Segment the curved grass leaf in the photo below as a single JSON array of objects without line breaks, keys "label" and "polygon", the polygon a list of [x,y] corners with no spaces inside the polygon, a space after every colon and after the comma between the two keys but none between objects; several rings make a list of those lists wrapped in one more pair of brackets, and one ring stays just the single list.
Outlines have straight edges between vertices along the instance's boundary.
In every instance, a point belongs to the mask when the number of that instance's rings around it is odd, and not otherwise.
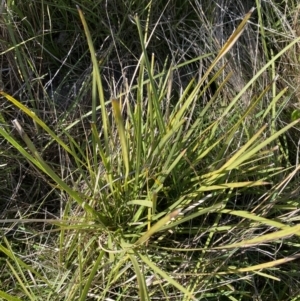
[{"label": "curved grass leaf", "polygon": [[145,243],[152,235],[158,231],[168,222],[174,218],[176,218],[180,212],[182,210],[178,209],[167,215],[160,220],[154,225],[142,236],[136,241],[135,245],[139,245]]},{"label": "curved grass leaf", "polygon": [[238,243],[231,244],[218,247],[213,248],[215,249],[223,249],[236,248],[240,247],[244,248],[257,245],[262,244],[269,242],[275,241],[293,236],[294,235],[300,236],[300,225],[295,225],[297,226],[287,227],[283,230],[272,232],[274,233],[267,234],[248,240],[244,240]]},{"label": "curved grass leaf", "polygon": [[143,262],[149,266],[155,273],[159,275],[169,283],[175,287],[180,291],[188,296],[189,299],[193,300],[197,300],[188,290],[176,281],[170,276],[159,268],[151,261],[145,256],[141,255],[143,254],[138,253],[137,255],[141,258]]},{"label": "curved grass leaf", "polygon": [[144,301],[150,300],[146,285],[145,278],[144,274],[141,271],[138,262],[133,254],[129,254],[130,259],[133,264],[134,269],[136,274],[138,283],[140,300],[146,300]]},{"label": "curved grass leaf", "polygon": [[4,299],[2,300],[15,301],[22,301],[22,300],[16,297],[10,295],[5,292],[4,292],[0,290],[0,297]]}]

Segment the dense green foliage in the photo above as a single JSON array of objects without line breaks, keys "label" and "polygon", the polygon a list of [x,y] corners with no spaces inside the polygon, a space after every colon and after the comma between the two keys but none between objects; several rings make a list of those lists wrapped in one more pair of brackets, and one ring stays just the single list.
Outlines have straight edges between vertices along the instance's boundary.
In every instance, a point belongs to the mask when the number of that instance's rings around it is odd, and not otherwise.
[{"label": "dense green foliage", "polygon": [[235,300],[300,300],[300,275],[298,271],[300,235],[299,213],[299,64],[300,30],[297,1],[172,0],[168,1],[154,0],[39,1],[24,0],[20,1],[2,1],[0,21],[1,26],[0,157],[0,300],[7,300]]}]

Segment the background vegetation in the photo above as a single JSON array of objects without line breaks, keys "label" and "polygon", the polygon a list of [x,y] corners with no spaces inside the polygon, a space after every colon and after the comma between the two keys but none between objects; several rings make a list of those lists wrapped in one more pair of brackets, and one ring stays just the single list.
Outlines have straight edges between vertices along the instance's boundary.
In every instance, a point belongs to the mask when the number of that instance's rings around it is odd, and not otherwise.
[{"label": "background vegetation", "polygon": [[0,141],[0,300],[300,300],[299,247],[299,108],[299,5],[296,0],[244,1],[222,0],[161,1],[101,0],[7,1],[0,3],[1,56]]}]

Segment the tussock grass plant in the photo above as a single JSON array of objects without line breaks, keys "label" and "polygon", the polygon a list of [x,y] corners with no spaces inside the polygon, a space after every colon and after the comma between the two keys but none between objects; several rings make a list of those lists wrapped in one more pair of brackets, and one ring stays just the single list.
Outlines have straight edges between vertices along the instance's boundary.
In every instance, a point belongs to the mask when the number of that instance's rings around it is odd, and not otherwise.
[{"label": "tussock grass plant", "polygon": [[3,38],[1,42],[2,74],[0,143],[2,208],[0,297],[5,300],[297,300],[300,294],[297,263],[299,256],[298,193],[298,158],[296,137],[298,133],[297,89],[285,72],[286,67],[297,79],[297,49],[300,39],[295,36],[297,9],[296,2],[291,1],[288,9],[281,3],[256,1],[256,11],[248,2],[232,7],[232,1],[167,1],[136,2],[132,1],[81,1],[76,8],[61,0],[54,3],[45,1],[32,3],[3,2],[1,19]]}]

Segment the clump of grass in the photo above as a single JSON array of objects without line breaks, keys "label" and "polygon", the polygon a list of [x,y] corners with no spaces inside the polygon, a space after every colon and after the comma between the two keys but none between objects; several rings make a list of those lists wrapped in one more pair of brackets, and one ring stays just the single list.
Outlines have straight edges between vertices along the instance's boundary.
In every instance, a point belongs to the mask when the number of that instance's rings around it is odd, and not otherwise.
[{"label": "clump of grass", "polygon": [[[287,95],[286,89],[277,90],[278,81],[274,75],[277,63],[296,47],[299,39],[286,44],[271,57],[267,56],[268,48],[261,46],[265,55],[252,73],[245,76],[239,60],[233,61],[234,68],[241,71],[234,80],[229,72],[233,67],[230,54],[240,51],[238,39],[252,32],[245,29],[253,10],[247,14],[231,36],[224,34],[217,43],[202,43],[210,46],[210,53],[189,51],[196,41],[185,41],[183,33],[199,19],[205,24],[198,1],[194,7],[187,3],[171,2],[176,7],[180,7],[180,13],[169,11],[186,26],[181,28],[179,23],[168,31],[164,29],[165,10],[173,7],[155,1],[135,7],[131,2],[121,2],[119,11],[108,18],[103,31],[112,35],[113,41],[104,57],[97,53],[98,46],[91,26],[96,25],[94,8],[110,11],[103,3],[98,7],[86,2],[77,11],[61,2],[55,7],[43,2],[50,13],[49,22],[55,14],[64,15],[63,20],[76,20],[75,28],[79,30],[81,21],[90,55],[86,54],[85,42],[71,44],[69,57],[72,62],[71,49],[84,61],[89,57],[92,62],[84,77],[74,84],[74,91],[80,83],[79,91],[67,93],[72,100],[62,108],[54,104],[42,81],[38,83],[46,98],[40,104],[34,96],[38,89],[34,86],[26,94],[26,101],[4,91],[0,92],[6,101],[0,131],[4,143],[14,150],[14,160],[27,167],[29,175],[37,177],[33,205],[28,205],[31,194],[26,196],[26,208],[16,209],[2,221],[7,227],[0,245],[3,260],[3,281],[0,296],[8,300],[121,300],[165,298],[169,300],[185,300],[220,299],[241,300],[245,298],[284,300],[289,296],[298,297],[298,278],[296,265],[299,230],[297,223],[297,183],[294,179],[300,167],[287,164],[285,142],[278,138],[298,125],[298,118],[284,125],[280,122]],[[130,54],[137,60],[131,79],[126,80],[126,67],[120,67],[124,83],[113,86],[113,79],[105,80],[106,60],[114,53],[121,59],[122,47],[136,50]],[[28,86],[31,81],[27,66],[37,66],[35,61],[17,54],[16,66]],[[127,23],[138,39],[126,43],[121,34]],[[182,73],[192,71],[206,61],[198,76],[184,77]],[[14,10],[21,17],[23,8],[7,7],[8,18],[12,18]],[[63,81],[67,81],[82,65],[71,66]],[[27,22],[24,31],[29,37],[38,35],[27,28],[33,21]],[[182,60],[171,52],[177,44]],[[150,53],[159,43],[163,44],[161,54],[157,51]],[[232,86],[237,77],[241,79],[239,89]],[[129,14],[123,20],[120,16],[121,7]],[[111,89],[112,98],[108,101],[106,89]],[[209,5],[208,10],[212,16],[216,7]],[[17,52],[21,49],[17,41],[13,48]],[[0,158],[7,158],[8,152],[3,150]],[[116,35],[112,23],[119,27]],[[8,115],[14,118],[11,125]],[[8,31],[14,27],[9,22]],[[20,112],[17,118],[12,112]],[[258,10],[258,17],[264,15]],[[135,9],[138,15],[131,14]]]}]

